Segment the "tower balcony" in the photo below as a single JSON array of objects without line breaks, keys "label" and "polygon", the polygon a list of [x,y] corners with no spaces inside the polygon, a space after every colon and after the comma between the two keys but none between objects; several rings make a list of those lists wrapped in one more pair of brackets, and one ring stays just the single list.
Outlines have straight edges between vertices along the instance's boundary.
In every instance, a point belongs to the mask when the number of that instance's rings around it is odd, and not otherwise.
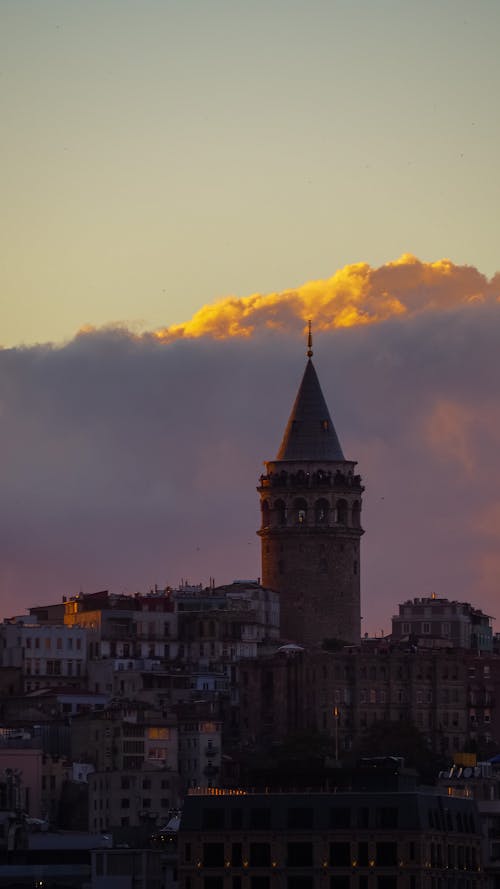
[{"label": "tower balcony", "polygon": [[261,492],[279,488],[296,489],[296,488],[334,490],[340,491],[353,490],[360,493],[364,491],[361,476],[350,471],[342,472],[339,468],[335,471],[319,469],[312,472],[299,469],[294,472],[283,470],[274,472],[270,471],[266,474],[261,475],[258,490]]}]

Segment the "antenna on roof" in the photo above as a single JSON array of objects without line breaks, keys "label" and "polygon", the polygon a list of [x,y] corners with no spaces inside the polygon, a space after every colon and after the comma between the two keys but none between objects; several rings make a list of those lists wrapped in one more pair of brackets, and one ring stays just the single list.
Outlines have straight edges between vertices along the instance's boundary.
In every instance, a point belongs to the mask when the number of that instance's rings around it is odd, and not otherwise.
[{"label": "antenna on roof", "polygon": [[312,339],[311,320],[309,320],[308,325],[308,336],[307,347],[308,345],[307,353],[307,357],[310,358],[313,356],[312,343]]}]

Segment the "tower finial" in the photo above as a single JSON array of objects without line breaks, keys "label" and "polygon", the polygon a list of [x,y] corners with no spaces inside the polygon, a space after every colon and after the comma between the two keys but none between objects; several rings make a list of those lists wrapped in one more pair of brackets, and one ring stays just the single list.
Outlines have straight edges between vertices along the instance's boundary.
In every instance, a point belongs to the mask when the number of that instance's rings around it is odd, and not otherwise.
[{"label": "tower finial", "polygon": [[308,339],[307,343],[308,347],[307,353],[307,357],[310,358],[313,356],[312,343],[312,339],[311,320],[309,320],[308,325]]}]

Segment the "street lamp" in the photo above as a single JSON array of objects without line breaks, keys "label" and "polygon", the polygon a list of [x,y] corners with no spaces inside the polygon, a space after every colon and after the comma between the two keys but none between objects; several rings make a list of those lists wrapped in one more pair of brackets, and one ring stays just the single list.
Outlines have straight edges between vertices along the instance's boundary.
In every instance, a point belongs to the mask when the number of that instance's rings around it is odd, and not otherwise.
[{"label": "street lamp", "polygon": [[336,705],[333,710],[334,721],[335,735],[335,762],[338,763],[338,726],[340,714],[339,708]]}]

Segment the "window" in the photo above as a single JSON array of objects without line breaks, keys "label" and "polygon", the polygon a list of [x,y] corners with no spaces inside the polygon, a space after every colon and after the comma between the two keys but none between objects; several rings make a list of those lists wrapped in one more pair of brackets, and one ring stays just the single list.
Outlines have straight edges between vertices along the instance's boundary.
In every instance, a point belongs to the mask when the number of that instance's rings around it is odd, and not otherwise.
[{"label": "window", "polygon": [[376,864],[381,867],[390,866],[395,866],[397,863],[397,842],[376,842]]},{"label": "window", "polygon": [[287,867],[311,867],[313,863],[313,847],[311,842],[292,842],[287,844]]},{"label": "window", "polygon": [[222,877],[205,877],[203,884],[205,889],[223,889],[224,881]]},{"label": "window", "polygon": [[231,825],[231,829],[237,830],[241,829],[243,824],[242,809],[240,808],[231,809],[230,815]]},{"label": "window", "polygon": [[287,889],[313,889],[314,885],[314,877],[310,876],[289,876],[287,882]]},{"label": "window", "polygon": [[347,807],[330,808],[330,827],[338,829],[341,828],[350,828],[350,816],[351,810]]},{"label": "window", "polygon": [[250,843],[250,867],[269,867],[271,862],[270,843]]},{"label": "window", "polygon": [[202,827],[206,829],[224,829],[224,817],[225,813],[223,808],[207,808],[202,810]]},{"label": "window", "polygon": [[129,808],[130,806],[130,799],[128,798],[122,798],[121,801],[121,808]]},{"label": "window", "polygon": [[252,876],[250,882],[250,889],[269,889],[270,882],[269,877],[265,876]]},{"label": "window", "polygon": [[330,865],[336,867],[347,867],[351,865],[351,861],[350,842],[334,842],[330,844]]},{"label": "window", "polygon": [[168,740],[170,736],[170,732],[169,728],[165,727],[149,727],[147,730],[147,737],[152,740]]},{"label": "window", "polygon": [[398,809],[395,807],[382,807],[376,809],[376,827],[392,829],[398,827]]},{"label": "window", "polygon": [[224,866],[224,843],[203,843],[203,863],[204,867],[214,867],[218,868]]},{"label": "window", "polygon": [[430,634],[431,630],[431,625],[429,622],[426,622],[422,623],[422,632],[425,634]]},{"label": "window", "polygon": [[357,859],[359,867],[367,867],[369,862],[368,851],[368,843],[363,841],[358,843],[358,852]]},{"label": "window", "polygon": [[358,809],[358,813],[357,822],[358,828],[365,829],[369,828],[369,810],[367,807],[363,807]]},{"label": "window", "polygon": [[232,843],[231,858],[231,862],[233,867],[242,867],[242,843]]}]

